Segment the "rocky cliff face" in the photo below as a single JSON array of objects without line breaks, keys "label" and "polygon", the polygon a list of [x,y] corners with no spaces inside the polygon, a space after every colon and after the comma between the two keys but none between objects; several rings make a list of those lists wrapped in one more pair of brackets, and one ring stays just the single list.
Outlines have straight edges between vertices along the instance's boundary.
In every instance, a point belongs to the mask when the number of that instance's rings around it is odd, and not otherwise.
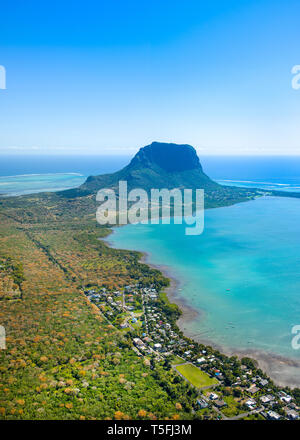
[{"label": "rocky cliff face", "polygon": [[73,193],[78,195],[82,194],[86,195],[97,191],[102,188],[112,188],[117,190],[120,179],[128,182],[128,189],[137,188],[142,188],[148,191],[152,188],[166,188],[171,189],[175,188],[208,189],[215,189],[220,187],[217,183],[213,182],[203,171],[195,149],[189,145],[181,145],[169,143],[165,143],[153,142],[153,143],[140,149],[128,165],[121,170],[115,173],[97,176],[90,176],[82,186],[75,190],[69,190]]},{"label": "rocky cliff face", "polygon": [[199,169],[202,171],[201,165],[195,149],[189,145],[180,145],[172,143],[164,143],[154,142],[149,145],[142,148],[139,151],[128,166],[144,168],[159,167],[167,172],[178,172],[186,170]]}]

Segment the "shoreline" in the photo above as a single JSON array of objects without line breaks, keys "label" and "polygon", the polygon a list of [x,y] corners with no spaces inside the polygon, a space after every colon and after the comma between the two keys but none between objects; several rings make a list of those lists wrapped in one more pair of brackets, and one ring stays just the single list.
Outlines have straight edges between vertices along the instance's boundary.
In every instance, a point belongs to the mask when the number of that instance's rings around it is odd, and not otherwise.
[{"label": "shoreline", "polygon": [[[208,339],[198,336],[191,332],[186,328],[186,324],[198,317],[204,315],[204,312],[196,310],[187,304],[185,299],[180,296],[182,281],[177,278],[170,267],[159,264],[155,264],[150,262],[151,255],[145,251],[138,251],[141,255],[139,261],[148,265],[148,266],[160,271],[170,282],[169,286],[163,289],[165,292],[170,303],[176,304],[180,308],[181,315],[176,322],[179,329],[188,338],[204,345],[210,346],[219,351],[227,356],[237,356],[238,358],[249,357],[256,361],[258,365],[273,381],[278,386],[294,388],[300,388],[300,376],[299,372],[300,366],[300,361],[277,354],[264,352],[258,349],[237,349],[230,347],[222,346]],[[106,238],[100,238],[111,247],[115,248],[113,244],[109,239],[110,235],[115,232],[112,228]],[[298,375],[295,374],[298,369]]]}]

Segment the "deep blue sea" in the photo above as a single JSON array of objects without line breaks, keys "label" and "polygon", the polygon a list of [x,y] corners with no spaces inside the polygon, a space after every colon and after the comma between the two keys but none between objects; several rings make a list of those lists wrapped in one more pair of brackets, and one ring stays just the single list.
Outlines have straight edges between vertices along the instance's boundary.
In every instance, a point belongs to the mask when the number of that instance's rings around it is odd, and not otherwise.
[{"label": "deep blue sea", "polygon": [[[45,155],[41,156],[29,155],[25,156],[13,155],[0,155],[0,195],[17,195],[43,191],[53,191],[75,187],[83,183],[88,176],[117,171],[130,162],[131,156],[61,156]],[[205,156],[200,158],[205,172],[212,178],[223,184],[293,191],[300,191],[300,157],[243,157],[227,156],[221,157]]]}]

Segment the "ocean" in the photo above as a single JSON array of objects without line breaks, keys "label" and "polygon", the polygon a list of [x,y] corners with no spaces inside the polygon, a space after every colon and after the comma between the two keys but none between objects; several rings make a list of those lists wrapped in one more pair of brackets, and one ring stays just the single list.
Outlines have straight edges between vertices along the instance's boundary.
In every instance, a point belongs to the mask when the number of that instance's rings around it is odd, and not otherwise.
[{"label": "ocean", "polygon": [[204,170],[208,175],[217,181],[222,184],[254,188],[258,188],[285,191],[300,191],[300,156],[293,157],[287,156],[278,156],[272,157],[268,156],[220,156],[216,157],[212,156],[205,156],[201,160]]},{"label": "ocean", "polygon": [[[41,156],[29,155],[25,156],[19,155],[0,155],[0,196],[12,196],[47,191],[55,191],[79,186],[90,175],[97,175],[116,171],[127,165],[132,157],[128,155],[118,156],[99,156],[63,156],[45,155]],[[206,173],[221,184],[263,188],[264,189],[277,189],[291,191],[300,191],[300,157],[282,157],[217,156],[202,156],[200,160]]]}]

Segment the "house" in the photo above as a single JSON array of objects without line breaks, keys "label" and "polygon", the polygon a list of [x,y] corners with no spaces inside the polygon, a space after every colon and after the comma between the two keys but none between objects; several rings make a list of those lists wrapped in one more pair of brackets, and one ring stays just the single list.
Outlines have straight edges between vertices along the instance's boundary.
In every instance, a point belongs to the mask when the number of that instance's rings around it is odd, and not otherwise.
[{"label": "house", "polygon": [[266,386],[268,384],[268,380],[264,379],[261,379],[259,383],[262,387]]},{"label": "house", "polygon": [[209,399],[212,400],[217,400],[218,399],[218,395],[215,393],[210,393],[209,395]]},{"label": "house", "polygon": [[215,399],[214,404],[217,408],[221,408],[227,405],[226,402],[225,402],[222,400],[216,400]]},{"label": "house", "polygon": [[290,395],[286,395],[284,396],[283,396],[279,399],[282,401],[286,403],[290,403],[292,401],[292,397]]},{"label": "house", "polygon": [[253,385],[247,390],[250,394],[254,394],[259,391],[259,388]]},{"label": "house", "polygon": [[128,327],[128,323],[126,322],[122,323],[120,325],[121,330],[122,329],[124,329]]},{"label": "house", "polygon": [[291,420],[297,420],[299,417],[298,413],[294,410],[289,409],[289,410],[286,411],[286,413],[287,417]]},{"label": "house", "polygon": [[274,411],[271,411],[271,410],[267,412],[267,418],[271,420],[278,420],[280,419],[280,415]]},{"label": "house", "polygon": [[200,363],[198,364],[205,362],[206,361],[205,357],[202,357],[197,359],[197,363]]},{"label": "house", "polygon": [[255,409],[257,405],[256,406],[256,401],[253,399],[248,399],[245,403],[245,404],[250,410],[254,410]]},{"label": "house", "polygon": [[260,399],[263,404],[267,404],[271,402],[273,399],[274,401],[274,397],[269,395],[264,395],[266,396],[261,396]]},{"label": "house", "polygon": [[199,409],[203,409],[208,407],[208,403],[203,399],[198,399],[197,401],[197,405],[201,408]]},{"label": "house", "polygon": [[140,346],[140,347],[144,345],[143,341],[139,338],[133,338],[133,340],[134,344]]}]

